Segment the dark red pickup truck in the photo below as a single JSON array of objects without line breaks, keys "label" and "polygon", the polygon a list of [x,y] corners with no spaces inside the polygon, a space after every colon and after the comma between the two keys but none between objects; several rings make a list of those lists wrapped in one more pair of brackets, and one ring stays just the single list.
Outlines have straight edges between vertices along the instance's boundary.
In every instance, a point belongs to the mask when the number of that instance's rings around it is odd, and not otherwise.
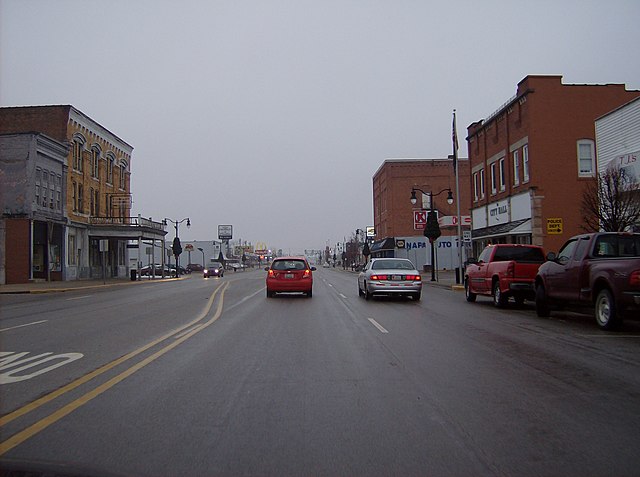
[{"label": "dark red pickup truck", "polygon": [[509,244],[496,244],[487,246],[481,253],[477,260],[471,259],[465,271],[464,283],[467,302],[473,302],[478,294],[492,296],[495,306],[502,307],[506,305],[511,296],[519,305],[526,299],[534,300],[534,281],[538,268],[545,260],[543,248],[533,245]]},{"label": "dark red pickup truck", "polygon": [[549,253],[546,262],[540,267],[535,280],[536,294],[536,309],[538,316],[549,317],[552,306],[588,306],[594,308],[596,321],[601,329],[611,329],[621,324],[623,316],[640,316],[640,234],[622,233],[594,233],[576,236],[567,241],[557,254]]}]

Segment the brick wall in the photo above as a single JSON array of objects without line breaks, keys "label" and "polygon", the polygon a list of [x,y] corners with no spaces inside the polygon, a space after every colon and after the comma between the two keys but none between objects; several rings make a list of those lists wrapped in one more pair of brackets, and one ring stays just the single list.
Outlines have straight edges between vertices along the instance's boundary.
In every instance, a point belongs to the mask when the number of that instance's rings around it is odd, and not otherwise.
[{"label": "brick wall", "polygon": [[6,225],[5,260],[5,276],[7,284],[18,283],[26,283],[29,281],[30,259],[30,220],[19,218],[6,218]]}]

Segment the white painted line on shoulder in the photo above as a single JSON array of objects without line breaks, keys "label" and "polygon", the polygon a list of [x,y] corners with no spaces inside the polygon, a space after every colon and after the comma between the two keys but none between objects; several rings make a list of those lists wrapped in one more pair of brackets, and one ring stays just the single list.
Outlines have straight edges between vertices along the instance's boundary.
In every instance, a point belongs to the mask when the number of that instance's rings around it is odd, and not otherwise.
[{"label": "white painted line on shoulder", "polygon": [[40,324],[47,322],[49,320],[43,320],[35,322],[14,326],[13,327],[5,328],[0,329],[0,332],[6,331],[19,328],[33,325]]},{"label": "white painted line on shoulder", "polygon": [[347,296],[343,295],[345,294],[340,293],[339,294],[343,299],[347,299]]},{"label": "white painted line on shoulder", "polygon": [[375,319],[371,318],[368,318],[368,319],[380,332],[385,334],[389,332],[388,331],[378,323]]},{"label": "white painted line on shoulder", "polygon": [[70,298],[67,298],[66,301],[70,301],[83,299],[88,298],[94,295],[85,295],[83,296],[74,297]]}]

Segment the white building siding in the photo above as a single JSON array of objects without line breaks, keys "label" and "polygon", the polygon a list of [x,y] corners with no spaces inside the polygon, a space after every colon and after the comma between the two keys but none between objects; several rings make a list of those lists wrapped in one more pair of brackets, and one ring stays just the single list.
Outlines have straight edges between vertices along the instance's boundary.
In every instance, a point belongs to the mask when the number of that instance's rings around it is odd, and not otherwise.
[{"label": "white building siding", "polygon": [[597,164],[599,174],[603,172],[611,165],[618,165],[624,168],[638,180],[640,180],[640,98],[626,104],[595,121],[596,138]]}]

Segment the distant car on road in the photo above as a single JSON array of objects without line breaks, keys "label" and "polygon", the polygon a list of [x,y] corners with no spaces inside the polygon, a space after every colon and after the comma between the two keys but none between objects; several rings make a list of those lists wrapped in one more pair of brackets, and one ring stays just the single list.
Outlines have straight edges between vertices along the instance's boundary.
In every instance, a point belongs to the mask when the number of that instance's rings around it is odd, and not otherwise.
[{"label": "distant car on road", "polygon": [[224,268],[221,262],[211,262],[204,270],[203,274],[204,278],[214,277],[212,276],[223,277],[224,275]]},{"label": "distant car on road", "polygon": [[409,259],[395,258],[372,258],[360,273],[358,277],[358,293],[367,300],[375,295],[386,295],[411,297],[417,301],[421,299],[422,283],[422,279],[420,274],[413,263]]},{"label": "distant car on road", "polygon": [[305,257],[280,257],[273,260],[270,266],[265,268],[267,272],[266,283],[266,294],[268,298],[274,297],[276,293],[289,292],[301,292],[307,295],[308,298],[312,297],[313,279],[312,272],[316,270],[316,267],[311,267]]},{"label": "distant car on road", "polygon": [[202,265],[198,264],[191,264],[187,265],[186,269],[188,273],[195,272],[202,272],[204,271],[204,267]]}]

